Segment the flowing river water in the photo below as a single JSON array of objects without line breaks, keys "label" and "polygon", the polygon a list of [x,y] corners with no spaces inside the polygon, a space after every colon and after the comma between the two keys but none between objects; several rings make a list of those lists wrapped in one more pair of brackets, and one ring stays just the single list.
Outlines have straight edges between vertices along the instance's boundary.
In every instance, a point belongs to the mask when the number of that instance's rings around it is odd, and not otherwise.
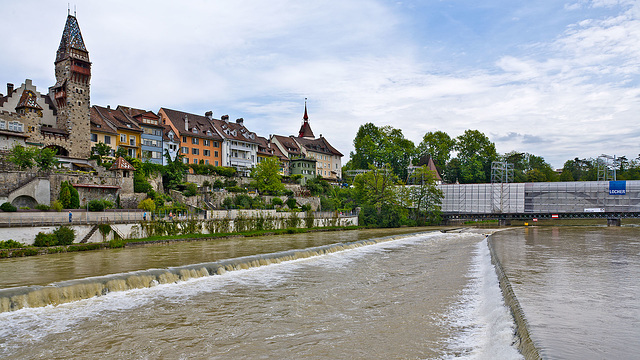
[{"label": "flowing river water", "polygon": [[510,282],[528,323],[529,334],[544,359],[640,359],[640,229],[636,227],[531,227],[498,232],[491,236],[492,246]]},{"label": "flowing river water", "polygon": [[[414,229],[365,230],[208,241],[126,249],[3,260],[0,264],[0,291],[32,291],[4,304],[6,310],[0,314],[0,358],[49,359],[229,359],[261,358],[278,359],[518,359],[522,358],[514,346],[514,323],[503,299],[483,231],[454,233],[434,231],[410,235],[397,235]],[[23,307],[52,300],[63,302],[59,305]],[[71,302],[73,296],[85,299]]]}]

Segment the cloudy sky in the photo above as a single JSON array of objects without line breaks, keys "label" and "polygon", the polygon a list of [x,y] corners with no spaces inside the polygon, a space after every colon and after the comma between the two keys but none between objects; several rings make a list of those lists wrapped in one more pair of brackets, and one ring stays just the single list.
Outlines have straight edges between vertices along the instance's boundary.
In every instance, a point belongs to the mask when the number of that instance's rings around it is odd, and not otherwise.
[{"label": "cloudy sky", "polygon": [[[366,122],[398,128],[417,145],[427,131],[443,130],[454,138],[468,129],[478,129],[494,141],[500,154],[514,150],[541,155],[556,168],[574,157],[596,157],[603,153],[634,158],[640,153],[640,2],[628,0],[439,0],[408,1],[334,0],[101,1],[71,2],[71,14],[76,7],[78,21],[92,62],[91,103],[98,105],[124,105],[156,111],[164,107],[200,114],[212,109],[216,118],[227,113],[232,120],[243,116],[246,127],[262,136],[298,134],[306,96],[311,124],[316,136],[321,134],[348,157],[358,127]],[[1,0],[0,83],[12,82],[18,86],[29,77],[42,92],[55,83],[53,63],[67,15],[68,1]]]}]

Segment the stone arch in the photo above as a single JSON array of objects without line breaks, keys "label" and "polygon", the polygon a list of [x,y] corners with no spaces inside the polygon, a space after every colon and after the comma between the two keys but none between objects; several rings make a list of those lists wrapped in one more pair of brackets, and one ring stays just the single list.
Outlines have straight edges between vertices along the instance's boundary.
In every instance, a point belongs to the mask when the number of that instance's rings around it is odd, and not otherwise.
[{"label": "stone arch", "polygon": [[58,145],[50,145],[45,147],[45,148],[49,148],[55,150],[56,150],[56,155],[59,156],[63,156],[68,157],[69,155],[69,151],[66,149]]},{"label": "stone arch", "polygon": [[10,203],[18,208],[24,207],[35,208],[38,204],[38,202],[32,196],[26,195],[21,195],[17,197]]}]

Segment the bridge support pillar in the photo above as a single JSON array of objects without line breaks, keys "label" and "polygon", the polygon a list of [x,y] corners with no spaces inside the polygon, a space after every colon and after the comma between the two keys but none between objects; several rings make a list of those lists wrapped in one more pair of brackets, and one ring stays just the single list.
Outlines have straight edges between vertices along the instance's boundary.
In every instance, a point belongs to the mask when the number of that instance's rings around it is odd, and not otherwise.
[{"label": "bridge support pillar", "polygon": [[499,219],[499,226],[510,226],[511,224],[511,220],[509,219]]},{"label": "bridge support pillar", "polygon": [[607,225],[610,226],[621,226],[621,219],[619,218],[608,218],[607,221]]}]

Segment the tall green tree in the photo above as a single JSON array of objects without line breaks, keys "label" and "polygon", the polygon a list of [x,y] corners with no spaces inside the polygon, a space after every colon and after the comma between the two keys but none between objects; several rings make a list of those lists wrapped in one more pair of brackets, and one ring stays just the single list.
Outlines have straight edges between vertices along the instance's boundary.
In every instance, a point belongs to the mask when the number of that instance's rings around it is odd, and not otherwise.
[{"label": "tall green tree", "polygon": [[57,154],[57,150],[50,148],[42,148],[34,151],[34,162],[40,171],[44,171],[47,172],[54,168],[54,167],[57,162],[55,155]]},{"label": "tall green tree", "polygon": [[437,224],[441,221],[441,208],[442,200],[444,196],[442,191],[436,186],[436,174],[426,166],[421,166],[411,175],[412,181],[416,185],[408,187],[411,190],[409,194],[411,201],[410,207],[413,211],[414,221],[415,219],[420,226],[426,223]]},{"label": "tall green tree", "polygon": [[358,175],[354,180],[354,185],[359,202],[363,204],[369,205],[375,209],[381,215],[382,208],[393,204],[395,199],[394,186],[398,178],[393,173],[390,166],[386,165],[381,168],[377,168],[370,164],[368,172]]},{"label": "tall green tree", "polygon": [[104,143],[100,142],[93,147],[92,148],[92,158],[98,159],[97,160],[98,165],[102,165],[103,158],[109,156],[110,156],[112,150],[110,146]]},{"label": "tall green tree", "polygon": [[451,153],[455,148],[456,140],[451,138],[448,134],[442,131],[437,131],[433,132],[427,132],[420,143],[417,148],[417,157],[420,157],[424,155],[430,155],[438,169],[444,169],[451,157]]},{"label": "tall green tree", "polygon": [[354,141],[354,147],[355,151],[350,154],[351,159],[347,167],[351,169],[368,169],[371,164],[374,168],[379,168],[388,164],[395,175],[406,180],[407,172],[407,168],[410,164],[411,160],[415,155],[415,146],[412,141],[405,139],[402,130],[388,126],[378,127],[371,123],[361,125]]},{"label": "tall green tree", "polygon": [[9,156],[9,161],[16,165],[20,170],[28,170],[34,166],[34,147],[25,147],[19,144],[15,144],[10,151]]},{"label": "tall green tree", "polygon": [[165,150],[165,154],[164,154],[167,164],[164,168],[163,177],[163,185],[165,189],[178,189],[178,186],[184,182],[184,174],[188,171],[188,167],[183,161],[184,155],[180,154],[177,154],[175,160],[172,160],[168,150]]},{"label": "tall green tree", "polygon": [[280,168],[280,164],[278,159],[274,157],[268,157],[254,168],[251,173],[251,177],[254,179],[252,185],[262,194],[279,195],[284,190],[284,186],[281,181]]},{"label": "tall green tree", "polygon": [[[462,183],[482,183],[490,181],[492,162],[498,159],[498,155],[494,143],[490,141],[486,135],[477,130],[466,130],[463,135],[457,136],[456,141],[455,149],[458,153],[457,158],[459,161],[459,177],[456,179]],[[449,181],[453,180],[448,175]]]}]

